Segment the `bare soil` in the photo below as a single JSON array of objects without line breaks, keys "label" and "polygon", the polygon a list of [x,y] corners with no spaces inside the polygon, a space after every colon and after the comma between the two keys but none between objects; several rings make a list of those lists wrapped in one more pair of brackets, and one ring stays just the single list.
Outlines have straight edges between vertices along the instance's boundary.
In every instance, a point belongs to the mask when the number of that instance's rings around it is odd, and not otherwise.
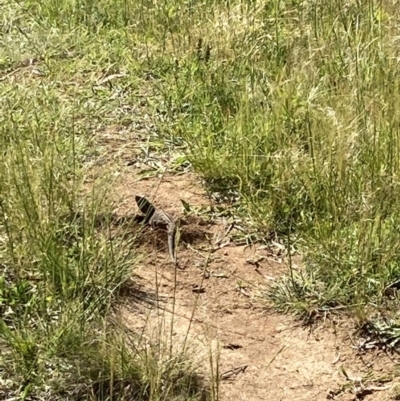
[{"label": "bare soil", "polygon": [[[181,228],[182,234],[178,250],[179,267],[175,268],[169,259],[166,237],[166,233],[145,229],[139,242],[139,252],[143,257],[139,269],[134,272],[132,279],[137,289],[136,296],[126,299],[121,312],[127,325],[134,330],[145,330],[149,334],[159,326],[160,321],[164,322],[166,338],[171,332],[175,347],[191,346],[206,374],[210,374],[210,352],[219,361],[218,374],[214,370],[213,376],[222,375],[219,390],[220,400],[305,400],[396,400],[397,384],[383,379],[391,378],[395,364],[391,357],[377,350],[365,355],[358,350],[353,322],[342,319],[337,321],[326,320],[308,327],[286,315],[279,315],[269,308],[263,295],[271,280],[276,279],[286,271],[285,262],[271,256],[270,251],[260,246],[244,247],[230,243],[215,251],[211,251],[218,238],[222,238],[227,228],[223,220],[208,222],[200,217],[191,216]],[[134,195],[144,195],[157,206],[177,217],[182,215],[181,198],[193,206],[209,205],[210,201],[193,174],[176,175],[139,181],[134,167],[121,175],[115,191],[120,202],[116,214],[120,216],[133,215],[138,212]],[[264,256],[257,266],[250,262]]]}]

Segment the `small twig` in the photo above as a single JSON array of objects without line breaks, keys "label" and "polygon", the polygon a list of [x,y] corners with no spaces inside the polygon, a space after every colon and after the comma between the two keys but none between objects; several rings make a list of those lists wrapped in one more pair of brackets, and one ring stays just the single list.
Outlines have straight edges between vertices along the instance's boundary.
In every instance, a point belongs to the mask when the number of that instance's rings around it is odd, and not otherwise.
[{"label": "small twig", "polygon": [[0,77],[0,82],[5,80],[9,77],[13,75],[18,72],[18,71],[22,69],[22,66],[21,68],[17,68],[14,70],[10,72],[2,77]]},{"label": "small twig", "polygon": [[333,362],[332,363],[334,366],[340,359],[340,355],[341,357],[340,351],[337,356]]},{"label": "small twig", "polygon": [[266,366],[266,368],[268,368],[276,358],[286,347],[286,345],[285,345],[281,347],[278,351],[273,357],[270,361]]},{"label": "small twig", "polygon": [[220,380],[226,380],[232,377],[232,376],[236,376],[240,373],[244,373],[248,366],[249,365],[244,365],[239,367],[228,371],[220,375]]},{"label": "small twig", "polygon": [[[224,233],[222,237],[218,239],[215,243],[216,246],[218,247],[231,231],[234,228],[235,224],[234,222],[230,224],[229,225],[227,229]],[[229,240],[228,244],[230,242]]]}]

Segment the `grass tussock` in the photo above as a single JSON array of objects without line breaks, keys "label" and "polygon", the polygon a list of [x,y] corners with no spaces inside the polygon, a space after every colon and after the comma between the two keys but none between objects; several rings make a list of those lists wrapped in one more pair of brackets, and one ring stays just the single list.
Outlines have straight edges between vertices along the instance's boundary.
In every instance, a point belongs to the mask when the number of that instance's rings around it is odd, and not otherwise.
[{"label": "grass tussock", "polygon": [[[399,81],[398,64],[398,9],[385,2],[369,1],[365,3],[346,1],[330,3],[302,1],[275,1],[271,2],[214,2],[205,19],[182,19],[181,35],[171,31],[166,43],[171,50],[178,41],[180,47],[163,57],[170,68],[158,85],[167,122],[162,127],[165,133],[186,146],[186,154],[195,169],[202,174],[213,188],[237,193],[240,197],[239,211],[255,225],[260,237],[276,232],[294,242],[304,255],[305,269],[302,273],[292,269],[287,278],[277,284],[270,293],[280,308],[306,312],[319,308],[378,306],[386,301],[385,289],[400,277],[398,229],[400,223],[397,202],[399,195],[399,114],[397,110]],[[193,14],[200,15],[204,11],[202,3]]]}]

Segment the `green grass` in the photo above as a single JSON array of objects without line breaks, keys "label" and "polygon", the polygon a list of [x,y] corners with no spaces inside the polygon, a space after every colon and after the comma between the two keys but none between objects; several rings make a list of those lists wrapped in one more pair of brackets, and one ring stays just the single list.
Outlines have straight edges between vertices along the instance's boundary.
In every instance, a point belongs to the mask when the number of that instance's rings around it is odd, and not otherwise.
[{"label": "green grass", "polygon": [[[271,232],[277,232],[285,242],[294,242],[303,255],[305,268],[300,272],[293,269],[270,292],[280,309],[306,313],[316,309],[355,308],[358,314],[370,307],[379,307],[386,302],[385,288],[400,277],[398,229],[400,221],[398,209],[399,189],[399,91],[397,10],[386,2],[370,1],[362,3],[350,1],[324,2],[293,1],[200,4],[196,7],[192,19],[183,17],[180,32],[170,32],[168,44],[172,52],[164,55],[165,65],[170,67],[158,84],[166,123],[161,125],[165,134],[186,145],[186,154],[194,169],[206,178],[211,188],[238,194],[240,198],[238,210],[256,230],[259,238],[268,238]],[[203,12],[208,18],[199,19]]]},{"label": "green grass", "polygon": [[[135,352],[125,346],[126,338],[109,323],[111,307],[121,285],[132,272],[137,254],[123,236],[111,239],[108,222],[98,227],[96,215],[110,216],[113,204],[106,195],[112,181],[97,182],[94,165],[112,160],[115,172],[134,156],[140,140],[146,153],[165,149],[171,154],[171,169],[189,165],[204,178],[210,190],[238,198],[235,208],[259,240],[276,233],[303,253],[304,269],[291,269],[269,292],[279,309],[305,313],[341,308],[353,310],[363,322],[369,310],[387,306],[387,287],[400,278],[399,213],[399,123],[398,12],[396,6],[384,1],[222,1],[131,0],[95,1],[4,1],[0,1],[0,225],[0,308],[3,316],[0,332],[2,354],[0,368],[22,394],[67,394],[77,390],[84,399],[124,398],[127,387],[137,399],[200,398],[192,379],[182,380],[183,355],[174,356],[172,365],[164,364],[165,372],[150,370],[145,348]],[[32,67],[20,62],[37,58]]]},{"label": "green grass", "polygon": [[114,2],[31,2],[1,1],[0,6],[0,341],[0,398],[72,399],[91,400],[196,400],[209,398],[207,386],[189,356],[188,349],[178,350],[127,330],[114,306],[122,296],[120,290],[134,273],[137,258],[134,233],[123,235],[129,227],[116,227],[111,218],[114,205],[111,197],[114,173],[122,167],[134,148],[121,133],[152,121],[145,117],[146,105],[141,105],[142,94],[147,88],[144,60],[136,57],[142,50],[135,50],[134,39],[127,36],[127,12]]}]

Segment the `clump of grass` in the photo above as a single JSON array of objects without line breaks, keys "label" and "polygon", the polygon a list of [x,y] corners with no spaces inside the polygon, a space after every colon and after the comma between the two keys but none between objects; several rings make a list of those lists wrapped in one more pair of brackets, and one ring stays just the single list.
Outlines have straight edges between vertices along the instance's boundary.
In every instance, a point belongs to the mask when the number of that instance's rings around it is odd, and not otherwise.
[{"label": "clump of grass", "polygon": [[[44,102],[8,96],[9,114],[4,116],[1,127],[0,138],[3,155],[0,161],[0,174],[2,185],[0,191],[1,204],[0,221],[3,233],[0,247],[2,274],[0,307],[3,318],[0,331],[2,345],[5,349],[3,363],[8,375],[19,381],[21,391],[26,395],[54,389],[52,385],[63,381],[63,372],[72,372],[78,363],[89,364],[90,343],[95,340],[102,320],[106,318],[112,301],[119,287],[131,273],[130,267],[134,260],[134,254],[128,242],[111,239],[108,231],[99,229],[95,224],[97,215],[102,213],[106,215],[108,206],[82,193],[82,168],[78,155],[83,145],[72,125],[71,131],[53,130],[53,124],[62,124],[61,113],[53,114],[58,104],[49,97]],[[18,100],[19,114],[13,100]],[[108,360],[103,350],[103,363]],[[87,359],[79,357],[82,352]],[[69,108],[61,110],[67,113]]]},{"label": "clump of grass", "polygon": [[[274,230],[282,236],[295,235],[303,253],[306,272],[285,291],[274,289],[276,303],[293,310],[304,311],[317,307],[382,304],[385,297],[382,289],[399,278],[397,227],[399,223],[397,201],[399,194],[399,143],[397,131],[399,115],[396,111],[400,78],[397,67],[396,10],[380,2],[370,1],[364,4],[345,1],[329,4],[301,2],[245,3],[213,3],[207,22],[197,20],[194,12],[189,25],[183,22],[179,33],[169,35],[170,53],[163,54],[166,71],[158,85],[159,94],[163,100],[161,129],[165,134],[186,145],[187,158],[196,170],[221,191],[235,191],[240,194],[242,212],[255,223],[262,237]],[[182,38],[185,31],[187,40],[175,49],[172,45]],[[205,10],[198,4],[195,11],[200,14]],[[299,285],[303,287],[302,291],[295,290]]]}]

